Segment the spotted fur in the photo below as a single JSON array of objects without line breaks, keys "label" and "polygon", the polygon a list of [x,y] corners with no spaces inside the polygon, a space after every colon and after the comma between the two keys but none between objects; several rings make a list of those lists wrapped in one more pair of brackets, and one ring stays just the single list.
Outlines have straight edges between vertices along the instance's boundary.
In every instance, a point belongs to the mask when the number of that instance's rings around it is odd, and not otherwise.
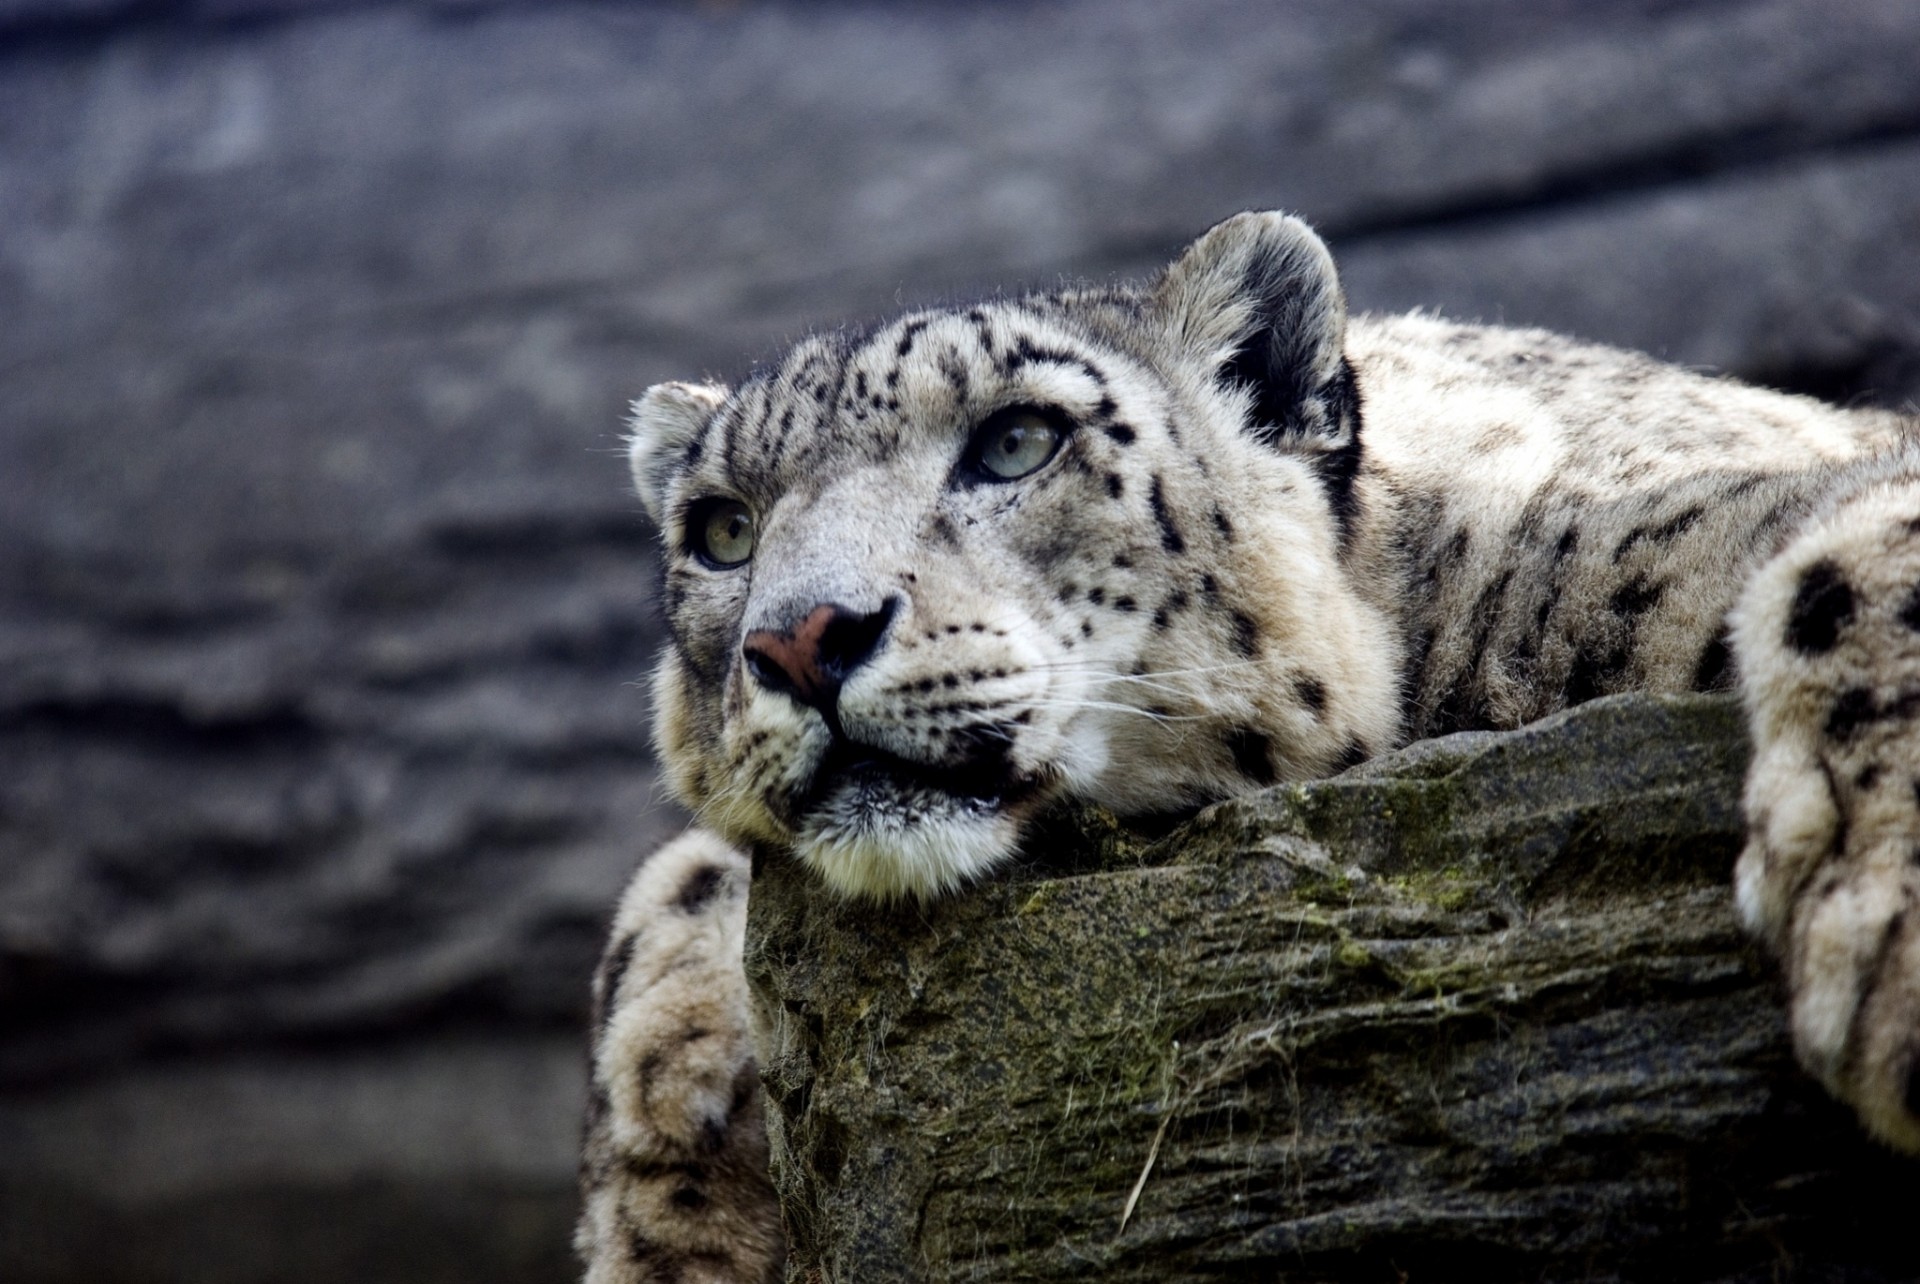
[{"label": "spotted fur", "polygon": [[744,857],[708,832],[692,831],[650,856],[623,896],[594,986],[595,1039],[580,1178],[584,1203],[575,1243],[588,1264],[585,1284],[744,1284],[778,1279],[785,1248],[769,1178],[762,1098],[747,1028],[748,1001],[740,963],[748,871]]},{"label": "spotted fur", "polygon": [[[1283,780],[1326,774],[1417,737],[1471,728],[1509,728],[1609,692],[1743,689],[1759,749],[1746,801],[1754,832],[1737,880],[1741,915],[1785,960],[1801,1057],[1884,1138],[1918,1149],[1920,1089],[1920,732],[1920,458],[1911,421],[1745,387],[1552,335],[1409,317],[1349,319],[1327,248],[1297,219],[1249,213],[1212,228],[1146,288],[1072,291],[913,313],[868,330],[815,335],[736,387],[665,383],[636,403],[631,465],[642,500],[665,534],[664,612],[672,640],[655,674],[656,740],[675,791],[714,834],[800,859],[832,893],[886,900],[947,894],[1007,860],[1032,814],[1065,797],[1136,813],[1177,809]],[[631,1166],[589,1164],[581,1242],[600,1280],[649,1279],[602,1208],[640,1206]],[[662,1018],[722,994],[714,966],[645,991],[603,981],[614,1013],[645,1003],[664,1047],[717,1017]],[[730,890],[691,912],[737,968],[740,867],[713,857]],[[630,931],[686,916],[654,869],[673,847],[644,866]],[[658,1046],[602,1034],[595,1083],[657,1061]],[[735,1039],[730,1062],[701,1063],[699,1119],[715,1119],[716,1085],[751,1075],[751,1053]]]}]

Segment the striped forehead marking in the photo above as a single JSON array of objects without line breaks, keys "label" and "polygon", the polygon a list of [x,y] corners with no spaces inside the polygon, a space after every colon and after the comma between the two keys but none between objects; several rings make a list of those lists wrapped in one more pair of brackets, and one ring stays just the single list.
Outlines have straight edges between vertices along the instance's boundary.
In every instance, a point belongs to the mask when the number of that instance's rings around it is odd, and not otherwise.
[{"label": "striped forehead marking", "polygon": [[[850,457],[879,463],[895,457],[908,438],[900,410],[906,391],[903,373],[911,364],[940,381],[947,403],[964,416],[979,394],[978,374],[1011,380],[1033,367],[1059,367],[1089,381],[1102,412],[1111,408],[1109,375],[1087,351],[1036,336],[1035,330],[1058,330],[1068,318],[1065,309],[1043,306],[1006,303],[910,314],[873,331],[814,335],[791,348],[774,367],[758,371],[738,387],[705,436],[706,444],[689,452],[689,465],[707,450],[731,479],[769,483],[782,473],[806,476],[828,466],[845,467]],[[924,402],[928,386],[921,382],[915,399]]]}]

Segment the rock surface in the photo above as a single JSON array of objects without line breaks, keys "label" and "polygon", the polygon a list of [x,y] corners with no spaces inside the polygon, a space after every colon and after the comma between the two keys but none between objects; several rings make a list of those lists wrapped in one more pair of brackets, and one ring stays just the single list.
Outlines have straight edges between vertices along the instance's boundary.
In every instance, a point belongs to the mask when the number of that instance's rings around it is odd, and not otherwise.
[{"label": "rock surface", "polygon": [[[13,1280],[426,1279],[393,1232],[451,1182],[419,1177],[400,1127],[421,1060],[460,1047],[493,1069],[471,1115],[431,1114],[447,1171],[471,1171],[464,1217],[419,1219],[428,1249],[475,1279],[563,1279],[572,1135],[499,1166],[495,1139],[576,1111],[580,1085],[551,1069],[578,1034],[600,928],[631,865],[681,818],[656,804],[642,677],[657,638],[648,541],[616,452],[623,403],[655,378],[733,371],[801,329],[978,287],[1151,270],[1215,217],[1250,205],[1298,208],[1334,237],[1356,304],[1540,323],[1847,399],[1919,397],[1920,11],[1907,0],[1302,1],[1283,16],[1249,0],[1054,0],[1041,4],[516,3],[512,0],[0,0],[0,657],[0,1279]],[[301,1136],[169,1193],[204,1073],[255,1085],[220,1098],[254,1136]],[[251,1225],[328,1249],[275,1256],[219,1210],[262,1189],[263,1153],[287,1198]],[[341,1086],[341,1131],[298,1132],[310,1075]],[[22,1213],[50,1189],[85,1217]]]},{"label": "rock surface", "polygon": [[1795,1070],[1768,971],[1751,958],[1732,919],[1729,885],[1747,743],[1729,698],[1619,696],[1505,735],[1473,733],[1422,744],[1326,782],[1287,786],[1219,805],[1155,842],[1090,816],[1038,843],[1035,862],[975,894],[910,914],[843,906],[820,896],[797,865],[770,856],[757,877],[749,921],[748,972],[764,1022],[774,1168],[793,1232],[790,1280],[1304,1279],[1765,1280],[1784,1268],[1813,1279],[1910,1280],[1920,1268],[1920,1246],[1890,1234],[1912,1189],[1912,1164],[1877,1150]]}]

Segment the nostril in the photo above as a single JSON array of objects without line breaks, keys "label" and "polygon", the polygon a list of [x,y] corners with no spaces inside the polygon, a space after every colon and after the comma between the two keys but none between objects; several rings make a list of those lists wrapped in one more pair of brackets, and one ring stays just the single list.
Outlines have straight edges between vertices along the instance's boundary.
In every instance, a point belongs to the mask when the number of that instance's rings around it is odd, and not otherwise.
[{"label": "nostril", "polygon": [[820,668],[842,679],[868,660],[878,648],[897,608],[898,598],[887,601],[878,612],[858,614],[838,608],[821,631],[818,651]]},{"label": "nostril", "polygon": [[743,647],[744,662],[755,680],[770,690],[781,691],[791,691],[794,686],[793,680],[774,658],[750,639]]}]

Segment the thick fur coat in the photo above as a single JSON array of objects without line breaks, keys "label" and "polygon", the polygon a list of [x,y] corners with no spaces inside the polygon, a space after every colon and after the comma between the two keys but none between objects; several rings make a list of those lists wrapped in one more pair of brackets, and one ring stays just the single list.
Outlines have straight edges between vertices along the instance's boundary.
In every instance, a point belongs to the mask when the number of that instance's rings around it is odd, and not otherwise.
[{"label": "thick fur coat", "polygon": [[869,330],[812,337],[738,386],[660,384],[635,404],[631,460],[638,493],[665,536],[663,607],[672,641],[655,674],[658,746],[675,790],[704,828],[647,861],[626,898],[603,971],[580,1241],[594,1281],[769,1278],[779,1254],[737,964],[745,871],[735,845],[786,852],[818,872],[824,893],[894,900],[951,894],[1008,858],[1033,814],[1063,798],[1135,813],[1180,809],[1282,780],[1328,774],[1410,739],[1467,728],[1507,728],[1614,691],[1743,690],[1758,747],[1747,796],[1752,837],[1737,874],[1741,917],[1784,961],[1800,1058],[1882,1138],[1920,1149],[1920,754],[1920,461],[1911,420],[1762,391],[1548,334],[1409,318],[1349,318],[1328,249],[1295,218],[1247,213],[1211,229],[1146,288],[1063,292],[911,313]]}]

